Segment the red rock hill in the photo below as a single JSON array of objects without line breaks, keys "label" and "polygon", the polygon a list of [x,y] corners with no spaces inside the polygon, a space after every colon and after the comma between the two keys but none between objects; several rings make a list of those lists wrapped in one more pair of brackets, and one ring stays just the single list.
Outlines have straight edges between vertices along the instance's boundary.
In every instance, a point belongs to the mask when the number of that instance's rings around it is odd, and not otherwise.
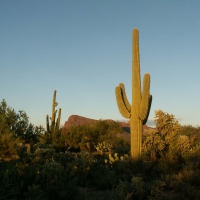
[{"label": "red rock hill", "polygon": [[[73,126],[87,124],[91,124],[97,122],[98,120],[88,118],[81,116],[75,115],[71,115],[65,123],[63,127],[63,128],[67,128],[73,125]],[[130,133],[130,124],[125,122],[119,122],[121,126],[125,132]],[[145,126],[144,124],[143,129],[145,133],[145,130],[152,128],[150,126],[149,128],[146,124]],[[109,122],[113,122],[115,121],[111,119],[107,119],[105,121]]]}]

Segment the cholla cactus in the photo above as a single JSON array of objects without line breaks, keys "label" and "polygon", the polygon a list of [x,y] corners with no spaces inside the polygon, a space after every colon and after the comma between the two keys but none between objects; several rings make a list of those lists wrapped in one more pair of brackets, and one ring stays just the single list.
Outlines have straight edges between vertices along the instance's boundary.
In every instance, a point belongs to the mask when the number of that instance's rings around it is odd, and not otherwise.
[{"label": "cholla cactus", "polygon": [[178,152],[179,152],[183,155],[187,154],[187,153],[190,149],[190,144],[188,136],[184,135],[180,135],[177,142],[177,146]]},{"label": "cholla cactus", "polygon": [[98,143],[95,147],[98,153],[102,154],[106,152],[111,152],[113,148],[113,147],[110,143],[103,141],[102,143]]},{"label": "cholla cactus", "polygon": [[163,136],[167,139],[165,140],[170,140],[174,138],[177,134],[180,129],[180,125],[178,121],[176,120],[174,115],[164,112],[162,110],[159,110],[155,111],[155,123],[157,132],[158,132]]},{"label": "cholla cactus", "polygon": [[132,105],[130,105],[125,92],[125,88],[123,83],[121,83],[116,87],[115,91],[117,102],[118,107],[120,112],[122,116],[126,118],[130,118],[131,132],[131,157],[135,159],[139,159],[141,155],[142,147],[142,125],[146,124],[150,110],[151,105],[152,97],[149,92],[150,88],[150,74],[148,74],[148,73],[144,75],[143,84],[143,88],[141,92],[140,68],[139,44],[139,33],[138,29],[134,29],[132,35],[133,40],[132,51]]},{"label": "cholla cactus", "polygon": [[151,133],[146,139],[143,144],[143,150],[142,148],[144,158],[149,159],[157,159],[157,158],[166,154],[168,150],[168,144],[165,140],[165,138],[161,136],[158,132],[154,131],[151,132]]},{"label": "cholla cactus", "polygon": [[129,155],[125,154],[124,155],[119,157],[118,153],[114,153],[113,157],[112,154],[109,154],[109,160],[107,159],[105,159],[105,163],[108,163],[108,161],[111,165],[115,162],[120,160],[124,160],[128,158],[128,156]]},{"label": "cholla cactus", "polygon": [[175,116],[164,112],[162,110],[159,110],[155,111],[155,125],[156,125],[155,129],[148,129],[146,139],[143,144],[143,155],[144,157],[149,159],[150,158],[157,159],[161,157],[162,156],[168,156],[168,158],[172,158],[174,154],[173,154],[177,149],[177,142],[176,135],[177,135],[180,128],[180,124],[179,123],[175,118]]}]

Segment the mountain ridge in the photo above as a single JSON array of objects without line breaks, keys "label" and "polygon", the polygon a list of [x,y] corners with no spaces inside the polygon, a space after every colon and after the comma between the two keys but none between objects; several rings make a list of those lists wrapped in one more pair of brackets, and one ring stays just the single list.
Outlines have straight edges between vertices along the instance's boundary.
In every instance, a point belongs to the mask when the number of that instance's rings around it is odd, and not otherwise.
[{"label": "mountain ridge", "polygon": [[[96,122],[100,120],[98,120],[89,118],[82,116],[76,115],[72,115],[67,119],[69,120],[65,121],[63,128],[69,128],[71,126],[75,126],[87,124],[91,124]],[[130,133],[130,124],[125,122],[116,121],[111,119],[105,119],[102,121],[111,122],[118,122],[121,126],[124,131],[128,133]],[[145,130],[147,130],[152,128],[150,127],[145,124],[144,126],[143,124],[143,130],[144,130],[143,132],[145,132]]]}]

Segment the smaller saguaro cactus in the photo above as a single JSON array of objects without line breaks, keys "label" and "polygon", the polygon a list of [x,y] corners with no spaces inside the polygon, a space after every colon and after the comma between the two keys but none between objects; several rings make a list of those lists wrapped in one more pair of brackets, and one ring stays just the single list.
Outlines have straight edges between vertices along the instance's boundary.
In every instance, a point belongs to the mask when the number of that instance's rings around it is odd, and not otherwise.
[{"label": "smaller saguaro cactus", "polygon": [[61,112],[61,108],[59,108],[57,121],[56,118],[56,114],[57,112],[56,107],[58,104],[56,101],[56,92],[58,91],[54,90],[53,98],[52,109],[52,117],[50,117],[51,122],[51,126],[49,123],[49,115],[46,116],[46,120],[47,132],[52,132],[54,130],[58,130],[60,126]]}]

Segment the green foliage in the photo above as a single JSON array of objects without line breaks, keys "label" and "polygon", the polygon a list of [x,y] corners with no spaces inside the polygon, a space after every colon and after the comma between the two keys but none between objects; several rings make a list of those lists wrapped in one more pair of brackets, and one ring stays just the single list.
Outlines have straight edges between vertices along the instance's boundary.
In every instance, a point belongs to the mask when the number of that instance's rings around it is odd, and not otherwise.
[{"label": "green foliage", "polygon": [[61,164],[56,162],[48,162],[46,163],[45,163],[42,170],[40,174],[41,178],[41,185],[47,199],[53,199],[51,200],[58,199],[75,199],[77,195],[76,196],[77,188],[77,183],[76,181],[71,174],[67,169],[63,169]]},{"label": "green foliage", "polygon": [[145,199],[145,183],[142,179],[141,177],[133,176],[133,177],[130,182],[126,181],[119,180],[119,184],[117,186],[115,190],[115,199],[120,200],[121,200],[128,199],[126,200],[135,199],[139,199],[137,200]]},{"label": "green foliage", "polygon": [[44,132],[44,128],[41,126],[34,126],[34,125],[30,123],[26,128],[23,135],[21,137],[23,141],[27,144],[31,144],[31,146],[32,146],[38,142],[39,142],[39,140],[41,136]]},{"label": "green foliage", "polygon": [[165,199],[165,197],[164,190],[166,185],[165,182],[164,182],[160,180],[153,180],[150,185],[149,191],[150,189],[150,194],[148,199],[152,200],[157,199]]},{"label": "green foliage", "polygon": [[[168,159],[173,157],[174,156],[173,151],[176,151],[175,153],[177,153],[177,146],[176,147],[177,141],[177,137],[176,137],[180,129],[180,125],[178,121],[175,119],[174,115],[171,115],[162,111],[163,110],[158,110],[156,111],[155,112],[155,122],[156,128],[154,129],[150,129],[143,144],[143,150],[142,148],[143,154],[143,158],[147,159],[148,160],[156,160],[161,158],[162,157],[168,157]],[[184,145],[183,140],[179,139],[179,143],[177,144]]]},{"label": "green foliage", "polygon": [[[40,137],[40,130],[28,123],[24,130],[23,134],[27,134],[25,138],[16,134],[19,126],[12,116],[16,112],[10,112],[9,119],[2,110],[8,111],[5,102],[1,104],[1,122],[0,146],[1,156],[3,159],[0,163],[0,199],[28,199],[26,200],[37,199],[51,200],[56,199],[73,199],[77,200],[82,199],[109,199],[113,200],[136,199],[146,200],[161,199],[173,200],[178,199],[200,199],[200,160],[199,127],[185,126],[180,126],[173,115],[160,111],[156,111],[156,128],[148,130],[143,145],[142,159],[136,160],[127,155],[120,149],[127,148],[128,144],[118,136],[122,129],[118,123],[102,121],[89,125],[72,127],[67,130],[63,131],[52,132],[50,142],[47,142],[44,137]],[[78,147],[82,150],[77,153],[71,153],[66,150],[70,147]],[[31,137],[31,134],[38,132],[37,137]],[[95,147],[99,147],[100,153],[96,153]],[[32,143],[30,152],[26,152],[31,143]],[[10,160],[14,154],[15,160]],[[25,121],[20,124],[26,124]],[[37,142],[39,137],[40,142]]]},{"label": "green foliage", "polygon": [[17,156],[17,150],[20,143],[20,139],[15,137],[14,135],[13,137],[13,133],[12,133],[5,131],[3,135],[2,133],[0,136],[0,159],[6,160],[15,159]]},{"label": "green foliage", "polygon": [[118,147],[120,146],[124,146],[126,142],[122,139],[118,137],[118,134],[122,132],[122,129],[119,123],[115,122],[109,122],[101,120],[100,120],[95,123],[91,124],[87,124],[80,126],[81,125],[75,126],[71,126],[67,129],[63,129],[62,132],[63,139],[65,140],[65,145],[67,149],[74,148],[79,148],[84,151],[86,151],[93,152],[97,150],[95,148],[99,145],[103,143],[109,144],[110,148],[111,147],[111,145],[113,150]]},{"label": "green foliage", "polygon": [[191,147],[190,146],[190,142],[188,136],[184,135],[180,135],[177,141],[177,149],[179,153],[183,156],[187,154]]},{"label": "green foliage", "polygon": [[[41,144],[33,149],[34,152],[26,155],[30,159],[24,158],[15,162],[3,163],[0,162],[0,198],[7,199],[57,199],[79,199],[83,195],[81,190],[78,189],[78,183],[87,177],[88,169],[93,161],[91,156],[87,154],[81,154],[81,156],[76,158],[68,153],[56,153],[52,146],[44,144]],[[76,166],[78,169],[74,170]]]},{"label": "green foliage", "polygon": [[161,136],[161,134],[157,132],[153,132],[151,135],[147,136],[147,137],[143,144],[143,158],[149,160],[155,160],[161,157],[161,156],[165,156],[168,151],[169,147],[169,143],[166,142],[165,138]]},{"label": "green foliage", "polygon": [[[86,130],[87,131],[84,126],[70,126],[68,130],[64,129],[62,131],[62,135],[64,136],[65,144],[66,148],[76,148],[80,147],[81,141],[83,144],[82,140],[86,140],[87,142],[87,136],[86,134],[84,138],[83,135]],[[86,132],[87,133],[90,131]]]},{"label": "green foliage", "polygon": [[65,144],[65,140],[61,132],[61,129],[57,130],[52,131],[54,132],[45,132],[45,134],[41,135],[40,139],[40,143],[44,143],[46,144],[53,145],[56,151],[64,151],[66,149]]},{"label": "green foliage", "polygon": [[0,155],[1,159],[16,159],[17,157],[17,153],[19,148],[22,143],[30,144],[32,146],[39,141],[39,138],[43,131],[42,127],[35,126],[30,123],[29,124],[28,117],[24,111],[15,112],[12,108],[8,107],[5,100],[3,100],[0,105]]},{"label": "green foliage", "polygon": [[168,140],[175,137],[180,129],[180,125],[178,121],[176,120],[174,115],[166,113],[161,110],[157,110],[156,112],[155,110],[155,119],[156,131],[158,132],[164,137]]},{"label": "green foliage", "polygon": [[42,186],[33,184],[32,186],[28,186],[28,192],[25,192],[25,194],[26,200],[39,200],[44,199],[44,193],[41,188],[40,190],[40,187]]},{"label": "green foliage", "polygon": [[192,146],[195,146],[199,144],[200,142],[200,127],[194,127],[190,125],[183,125],[185,126],[181,126],[179,131],[178,134],[179,135],[184,135],[188,136],[189,139]]},{"label": "green foliage", "polygon": [[96,162],[96,160],[91,154],[87,152],[81,151],[79,155],[73,160],[72,165],[74,171],[76,176],[77,176],[78,180],[78,182],[82,185],[84,185],[86,180],[89,173],[93,167],[93,166]]},{"label": "green foliage", "polygon": [[33,160],[34,163],[38,163],[43,164],[47,162],[50,162],[54,160],[55,148],[54,150],[53,145],[49,144],[39,144],[41,143],[38,144],[34,147],[35,149],[33,156],[35,156],[35,158]]},{"label": "green foliage", "polygon": [[125,88],[123,84],[121,83],[116,87],[115,91],[117,103],[119,110],[123,117],[128,118],[130,118],[131,132],[131,157],[135,159],[139,159],[141,157],[142,147],[142,125],[144,125],[147,121],[150,110],[151,105],[152,97],[149,92],[150,88],[150,74],[144,74],[143,88],[141,92],[141,88],[140,72],[139,43],[139,33],[138,29],[134,29],[132,35],[133,40],[132,53],[133,60],[132,65],[132,105],[130,105],[125,92]]},{"label": "green foliage", "polygon": [[16,199],[20,192],[20,176],[18,172],[16,167],[15,166],[12,162],[7,163],[5,162],[0,162],[0,199],[6,199],[4,200],[11,199]]},{"label": "green foliage", "polygon": [[7,101],[3,100],[0,105],[0,134],[4,134],[5,132],[9,132],[13,133],[13,135],[17,137],[21,137],[24,133],[24,129],[25,131],[28,125],[28,117],[25,112],[20,110],[19,113],[16,113],[13,108],[8,107],[6,102]]},{"label": "green foliage", "polygon": [[97,162],[96,161],[92,167],[92,170],[89,172],[88,177],[88,181],[92,182],[91,183],[91,185],[95,186],[97,189],[102,190],[109,189],[109,190],[113,188],[117,183],[118,179],[116,172],[113,170],[107,169],[107,167],[104,162],[104,159],[98,159]]}]

